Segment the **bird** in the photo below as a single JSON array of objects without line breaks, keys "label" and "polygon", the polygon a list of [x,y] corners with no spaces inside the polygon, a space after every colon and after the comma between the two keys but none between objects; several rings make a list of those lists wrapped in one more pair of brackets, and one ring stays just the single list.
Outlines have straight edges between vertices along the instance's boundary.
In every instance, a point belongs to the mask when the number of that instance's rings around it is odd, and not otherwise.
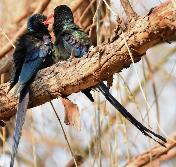
[{"label": "bird", "polygon": [[[57,23],[65,23],[64,20],[63,21],[61,17],[58,17],[58,19],[58,21],[53,23],[55,24],[52,26],[58,30],[55,30],[54,31],[56,39],[54,46],[53,46],[55,53],[53,57],[54,61],[57,62],[60,60],[68,60],[66,59],[70,58],[70,52],[73,56],[78,57],[82,57],[86,52],[87,54],[88,49],[91,44],[91,42],[89,38],[87,38],[87,34],[83,31],[75,24],[68,24],[60,25]],[[83,93],[88,97],[91,102],[95,102],[94,101],[92,94],[90,93],[91,89],[87,88],[87,89],[80,91]],[[57,29],[60,27],[64,27],[65,31],[63,32],[66,33],[60,40],[60,30]],[[51,15],[49,15],[46,21],[48,24],[53,22],[51,21],[50,21],[53,17],[52,13]],[[75,41],[75,45],[72,47],[66,44],[68,43],[63,41],[71,40],[73,41],[69,41],[74,44]],[[67,15],[68,14],[64,15],[63,20],[64,18],[66,22],[67,20]],[[69,34],[73,34],[74,37],[77,37],[75,38],[69,38],[71,37]],[[58,16],[61,14],[56,11],[57,15]],[[76,39],[77,38],[80,42],[76,42]],[[84,44],[83,46],[80,44]],[[57,8],[54,9],[57,10]],[[62,12],[61,15],[63,14]],[[65,6],[64,4],[63,6]],[[85,35],[85,39],[84,37]],[[59,46],[59,50],[58,48]],[[75,30],[77,31],[74,31]],[[68,30],[68,33],[67,32]],[[55,56],[56,55],[58,56]]]},{"label": "bird", "polygon": [[[54,61],[62,60],[66,60],[73,56],[76,58],[80,58],[84,56],[83,55],[87,54],[89,49],[91,45],[91,41],[87,34],[77,25],[74,23],[74,19],[73,14],[70,8],[66,5],[59,5],[61,6],[57,6],[54,10],[54,14],[52,14],[47,18],[46,22],[51,23],[49,24],[53,23],[53,29],[56,40],[55,41],[54,46],[57,50],[55,56],[56,57]],[[152,139],[157,142],[161,145],[165,147],[164,143],[168,142],[165,138],[155,133],[146,127],[134,118],[117,100],[113,97],[109,91],[109,88],[102,82],[95,86],[113,106],[128,120],[146,136],[150,137]],[[90,92],[91,88],[85,91],[87,91],[89,96],[91,95]]]},{"label": "bird", "polygon": [[21,136],[22,131],[22,127],[25,121],[25,117],[29,101],[29,86],[32,82],[38,71],[42,68],[44,68],[53,64],[52,59],[52,46],[51,37],[48,30],[48,25],[44,21],[48,18],[44,15],[39,13],[31,15],[28,19],[27,24],[27,30],[24,34],[20,36],[16,42],[16,48],[13,54],[13,68],[8,92],[13,90],[12,95],[18,97],[16,120],[15,128],[13,136],[12,152],[11,156],[10,167],[13,167],[15,157],[17,153],[18,146]]}]

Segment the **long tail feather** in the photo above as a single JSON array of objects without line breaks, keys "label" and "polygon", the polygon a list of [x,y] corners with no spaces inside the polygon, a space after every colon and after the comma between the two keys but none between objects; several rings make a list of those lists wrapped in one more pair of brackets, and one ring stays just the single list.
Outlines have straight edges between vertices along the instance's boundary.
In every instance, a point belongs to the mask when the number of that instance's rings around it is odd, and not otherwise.
[{"label": "long tail feather", "polygon": [[18,146],[22,131],[22,127],[24,123],[27,109],[28,104],[29,100],[29,93],[28,89],[24,91],[23,90],[21,94],[20,94],[18,106],[17,108],[16,119],[15,132],[14,130],[13,140],[12,151],[11,158],[10,167],[13,167],[14,163],[14,160],[17,153],[17,150]]},{"label": "long tail feather", "polygon": [[[16,85],[13,87],[13,89],[12,89],[12,96],[17,96],[20,95],[20,92],[22,92],[23,89],[25,85],[18,82],[18,83],[16,83]],[[10,88],[9,91],[11,91]],[[24,94],[24,93],[23,93]],[[24,96],[24,95],[23,96]]]},{"label": "long tail feather", "polygon": [[[141,131],[144,135],[149,137],[160,144],[161,145],[165,147],[167,147],[162,143],[163,141],[165,143],[168,141],[165,138],[155,133],[149,129],[147,128],[134,118],[120,103],[111,95],[107,86],[102,82],[98,85],[97,89],[98,88],[100,90],[105,97],[119,112],[127,119],[136,127]],[[161,143],[160,141],[159,141],[152,137],[151,134],[162,141]]]},{"label": "long tail feather", "polygon": [[81,91],[83,93],[88,97],[91,102],[95,102],[94,101],[92,94],[90,93],[91,89],[85,89]]}]

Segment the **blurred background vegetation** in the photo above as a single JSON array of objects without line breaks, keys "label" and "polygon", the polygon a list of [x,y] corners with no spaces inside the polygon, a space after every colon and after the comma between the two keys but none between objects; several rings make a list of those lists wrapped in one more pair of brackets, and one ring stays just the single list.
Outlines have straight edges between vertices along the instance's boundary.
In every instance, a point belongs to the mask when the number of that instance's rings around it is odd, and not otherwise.
[{"label": "blurred background vegetation", "polygon": [[[93,92],[96,102],[92,104],[82,93],[76,93],[68,97],[78,106],[80,111],[81,129],[79,130],[64,124],[64,108],[60,98],[54,100],[53,102],[62,122],[73,152],[77,157],[84,167],[95,167],[99,166],[106,167],[119,167],[123,166],[132,158],[148,150],[157,144],[144,136],[118,113],[99,93]],[[148,50],[145,56],[143,56],[141,61],[135,64],[140,77],[140,81],[146,97],[147,101],[145,101],[140,89],[133,66],[113,76],[113,85],[110,92],[142,123],[165,136],[169,136],[176,133],[176,105],[175,101],[176,95],[176,43],[171,43],[165,42]],[[29,166],[32,167],[57,167],[70,166],[69,161],[73,159],[57,119],[49,102],[28,111],[26,119],[15,165],[17,167]],[[116,19],[102,0],[99,10],[97,10],[96,0],[52,0],[47,7],[43,14],[49,15],[57,5],[66,4],[70,6],[74,12],[75,22],[85,30],[90,36],[95,45],[107,41],[111,36],[116,25]],[[9,39],[12,39],[16,33],[26,22],[27,18],[39,5],[43,1],[39,0],[0,0],[0,26],[1,30],[0,37],[0,48],[2,48],[9,42],[4,34],[8,35]],[[12,119],[7,124],[6,128],[1,128],[0,139],[1,139],[0,148],[1,152],[0,157],[0,166],[5,167],[9,166],[10,156],[10,151],[12,140],[12,134],[14,126],[14,120]],[[148,13],[151,8],[163,2],[162,0],[131,0],[131,5],[139,15],[143,16]],[[8,81],[11,64],[11,57],[13,50],[0,60],[1,83]],[[149,166],[176,167],[176,150],[174,150],[172,156],[164,159],[158,159],[153,163],[149,163]],[[125,24],[127,20],[124,11],[119,0],[106,0],[110,6],[120,17]],[[95,14],[96,10],[100,15],[97,25]],[[100,28],[96,34],[96,26]]]}]

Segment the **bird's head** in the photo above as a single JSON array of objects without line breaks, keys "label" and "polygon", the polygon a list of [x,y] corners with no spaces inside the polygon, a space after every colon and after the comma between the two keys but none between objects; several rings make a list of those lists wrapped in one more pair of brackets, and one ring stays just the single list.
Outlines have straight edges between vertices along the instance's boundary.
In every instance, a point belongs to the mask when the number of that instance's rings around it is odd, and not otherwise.
[{"label": "bird's head", "polygon": [[73,14],[71,10],[68,6],[64,5],[59,5],[61,6],[57,6],[54,10],[54,14],[49,15],[45,21],[44,20],[44,24],[50,25],[48,24],[53,24],[53,28],[55,33],[57,33],[61,31],[62,31],[63,26],[65,26],[67,24],[74,23],[74,21]]},{"label": "bird's head", "polygon": [[53,15],[54,19],[53,28],[55,33],[61,31],[62,31],[63,26],[67,24],[74,23],[74,21],[73,14],[71,10],[68,6],[64,5],[59,5],[61,6],[57,6],[54,10],[54,14]]},{"label": "bird's head", "polygon": [[48,24],[44,24],[44,22],[47,18],[45,15],[41,14],[35,14],[31,16],[30,16],[27,23],[27,28],[29,32],[37,32],[44,31],[48,31]]},{"label": "bird's head", "polygon": [[65,23],[74,22],[73,14],[71,10],[68,6],[64,5],[59,5],[61,6],[57,6],[54,10],[54,22],[62,24]]}]

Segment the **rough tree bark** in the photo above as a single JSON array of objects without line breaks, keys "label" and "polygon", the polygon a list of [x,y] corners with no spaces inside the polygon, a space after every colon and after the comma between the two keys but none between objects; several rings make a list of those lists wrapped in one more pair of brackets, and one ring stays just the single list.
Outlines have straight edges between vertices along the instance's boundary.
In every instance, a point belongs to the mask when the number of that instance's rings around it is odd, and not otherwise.
[{"label": "rough tree bark", "polygon": [[[170,137],[172,140],[167,141],[166,146],[168,148],[163,148],[162,146],[158,145],[144,153],[140,154],[137,156],[131,159],[125,166],[126,167],[142,167],[148,164],[155,162],[156,160],[159,161],[167,160],[174,157],[176,154],[176,150],[174,149],[176,146],[176,135],[175,133]],[[155,166],[153,165],[151,164],[151,166]]]},{"label": "rough tree bark", "polygon": [[[116,34],[117,38],[114,38],[115,40],[92,49],[84,58],[79,59],[75,59],[71,61],[66,61],[60,62],[48,68],[41,70],[37,75],[35,79],[30,88],[31,88],[30,104],[29,107],[34,107],[42,104],[52,99],[49,93],[55,98],[59,96],[66,96],[72,93],[77,92],[81,90],[86,88],[95,86],[101,81],[105,80],[114,73],[119,72],[124,68],[130,67],[131,61],[123,36]],[[175,40],[176,34],[176,11],[173,6],[172,1],[169,1],[152,10],[146,17],[140,17],[134,22],[129,25],[127,29],[124,33],[127,42],[135,62],[139,61],[141,57],[146,51],[149,48],[153,46],[166,40]],[[8,87],[8,83],[0,85],[0,119],[7,119],[14,115],[16,108],[17,99],[6,93]]]}]

